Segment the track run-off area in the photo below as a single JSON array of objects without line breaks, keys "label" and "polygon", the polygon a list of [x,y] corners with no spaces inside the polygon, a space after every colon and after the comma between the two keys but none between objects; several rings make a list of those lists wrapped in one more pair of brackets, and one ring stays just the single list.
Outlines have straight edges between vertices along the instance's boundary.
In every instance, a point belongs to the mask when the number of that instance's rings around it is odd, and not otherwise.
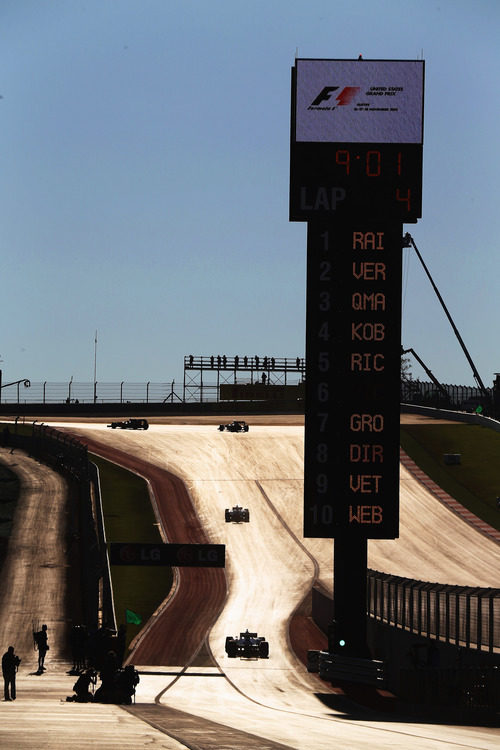
[{"label": "track run-off area", "polygon": [[[134,734],[136,746],[141,729],[152,747],[186,747],[210,750],[295,748],[299,750],[414,748],[497,748],[500,738],[498,728],[430,723],[354,704],[313,674],[309,674],[291,647],[290,624],[315,583],[331,593],[333,581],[333,541],[302,538],[304,426],[301,419],[273,418],[251,420],[249,433],[218,432],[217,425],[232,416],[210,420],[171,418],[168,424],[152,419],[148,431],[109,430],[106,422],[49,422],[88,444],[89,451],[131,469],[148,480],[154,509],[165,540],[173,542],[205,541],[226,545],[226,570],[192,574],[180,570],[175,593],[146,625],[130,660],[142,673],[135,704],[129,707],[62,703],[73,682],[61,668],[59,679],[52,671],[45,684],[53,687],[37,698],[38,683],[28,673],[29,697],[23,698],[23,666],[18,679],[19,700],[13,705],[1,703],[0,746],[5,747],[59,748],[58,734],[75,749],[91,747],[128,747],[128,733]],[[394,575],[454,585],[489,587],[498,586],[500,547],[444,505],[401,464],[400,483],[401,507],[400,538],[368,542],[368,567]],[[24,700],[26,719],[41,703],[54,734],[37,745],[22,744],[10,724],[1,726],[12,708],[22,723]],[[270,647],[269,660],[229,659],[224,651],[225,638],[248,628],[265,637]],[[51,605],[39,591],[3,606],[7,621],[0,630],[5,650],[10,635],[17,642],[14,629],[23,611],[29,609],[26,597],[40,597],[40,606],[48,613]],[[238,504],[250,510],[250,523],[225,523],[224,510]],[[47,553],[57,543],[48,535],[53,520],[39,524],[37,545]],[[98,732],[116,724],[116,746]],[[33,459],[16,456],[28,476]],[[78,721],[85,715],[86,736],[77,733]],[[47,614],[49,629],[56,629],[57,617]],[[21,567],[23,541],[17,550],[16,564]],[[3,453],[0,458],[14,463],[15,455]],[[202,651],[208,657],[200,667],[197,657]],[[74,737],[68,717],[74,716]]]}]

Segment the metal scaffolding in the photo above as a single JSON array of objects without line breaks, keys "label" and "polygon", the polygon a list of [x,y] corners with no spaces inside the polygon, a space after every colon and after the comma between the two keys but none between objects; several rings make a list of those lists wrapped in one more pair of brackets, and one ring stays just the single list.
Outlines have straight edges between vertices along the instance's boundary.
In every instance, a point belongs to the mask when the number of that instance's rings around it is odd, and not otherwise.
[{"label": "metal scaffolding", "polygon": [[184,359],[184,378],[183,401],[220,401],[220,385],[254,384],[281,385],[296,384],[305,380],[305,359],[300,357],[292,358],[267,356],[187,355]]}]

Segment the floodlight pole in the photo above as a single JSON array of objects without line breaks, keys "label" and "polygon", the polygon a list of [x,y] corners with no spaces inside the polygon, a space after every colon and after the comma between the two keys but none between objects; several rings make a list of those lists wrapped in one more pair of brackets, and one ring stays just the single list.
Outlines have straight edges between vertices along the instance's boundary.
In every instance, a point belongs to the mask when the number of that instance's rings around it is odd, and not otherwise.
[{"label": "floodlight pole", "polygon": [[24,378],[8,383],[2,384],[2,371],[0,368],[0,403],[1,401],[1,390],[12,385],[18,385],[17,389],[18,401],[19,403],[19,387],[22,382],[25,388],[30,388],[31,384],[30,380]]},{"label": "floodlight pole", "polygon": [[94,376],[93,380],[94,386],[94,392],[93,397],[94,403],[95,405],[97,398],[96,381],[96,377],[97,355],[97,329],[95,333],[94,350]]}]

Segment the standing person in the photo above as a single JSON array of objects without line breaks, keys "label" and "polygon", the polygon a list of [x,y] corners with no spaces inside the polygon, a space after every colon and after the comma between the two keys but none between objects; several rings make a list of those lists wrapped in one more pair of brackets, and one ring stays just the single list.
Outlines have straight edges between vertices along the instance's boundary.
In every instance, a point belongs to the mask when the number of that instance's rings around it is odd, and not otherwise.
[{"label": "standing person", "polygon": [[7,651],[2,658],[2,670],[4,681],[4,701],[16,700],[16,673],[21,660],[14,652],[14,646],[9,646]]},{"label": "standing person", "polygon": [[79,674],[86,668],[86,650],[88,637],[86,627],[83,625],[73,625],[71,632],[71,644],[73,659],[73,666],[72,673]]},{"label": "standing person", "polygon": [[42,629],[34,634],[35,643],[38,649],[39,654],[38,661],[38,674],[42,674],[43,671],[45,671],[44,662],[46,653],[49,649],[47,631],[47,625],[43,623]]}]

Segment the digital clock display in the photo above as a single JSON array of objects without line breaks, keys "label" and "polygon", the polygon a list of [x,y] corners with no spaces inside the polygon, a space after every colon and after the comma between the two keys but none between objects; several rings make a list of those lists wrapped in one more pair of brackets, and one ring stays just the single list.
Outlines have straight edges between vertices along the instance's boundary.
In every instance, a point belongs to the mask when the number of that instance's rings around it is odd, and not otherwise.
[{"label": "digital clock display", "polygon": [[[382,151],[379,149],[369,148],[362,152],[352,152],[346,149],[337,149],[335,153],[335,162],[341,169],[345,170],[345,175],[350,176],[353,171],[360,172],[364,177],[376,178],[382,175],[383,166]],[[403,152],[399,149],[390,163],[385,165],[385,171],[391,173],[395,173],[400,176],[403,174]]]},{"label": "digital clock display", "polygon": [[395,144],[295,143],[292,149],[293,154],[290,187],[290,220],[295,221],[326,220],[355,216],[361,213],[368,218],[391,215],[403,222],[413,223],[421,216],[422,196],[422,146],[418,144]]}]

